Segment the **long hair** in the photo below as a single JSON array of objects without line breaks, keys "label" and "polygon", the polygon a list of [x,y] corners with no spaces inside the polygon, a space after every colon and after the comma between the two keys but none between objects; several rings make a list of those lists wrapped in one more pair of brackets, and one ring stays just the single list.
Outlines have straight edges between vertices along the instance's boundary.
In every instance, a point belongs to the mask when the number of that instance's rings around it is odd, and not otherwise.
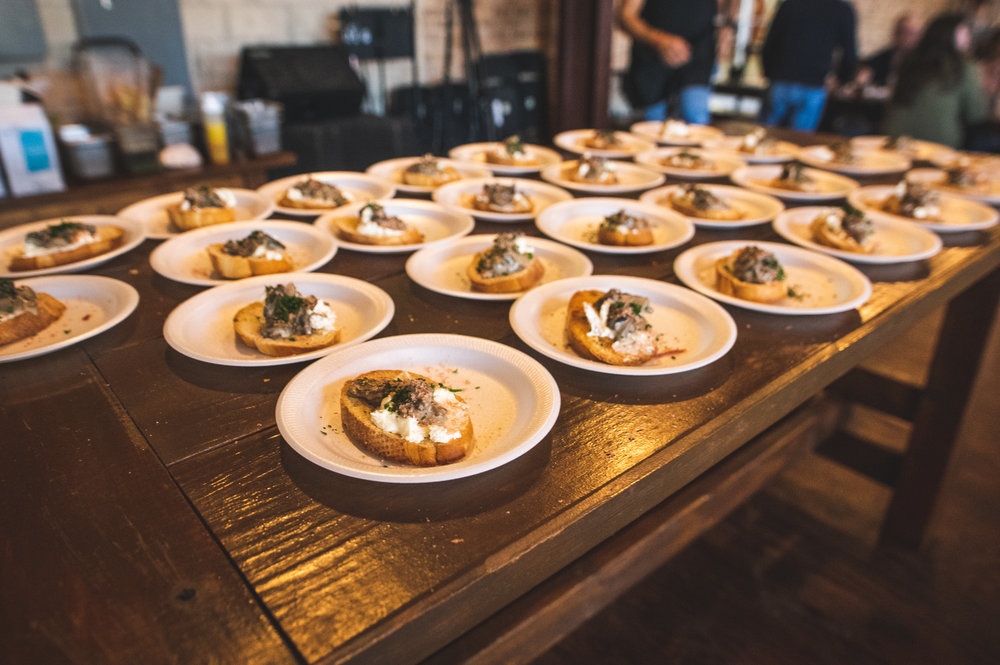
[{"label": "long hair", "polygon": [[938,82],[948,89],[960,83],[964,57],[956,48],[955,43],[956,30],[966,21],[965,15],[957,13],[946,13],[938,16],[928,25],[915,48],[906,56],[900,66],[893,94],[892,101],[899,105],[910,105],[924,87],[933,82]]}]

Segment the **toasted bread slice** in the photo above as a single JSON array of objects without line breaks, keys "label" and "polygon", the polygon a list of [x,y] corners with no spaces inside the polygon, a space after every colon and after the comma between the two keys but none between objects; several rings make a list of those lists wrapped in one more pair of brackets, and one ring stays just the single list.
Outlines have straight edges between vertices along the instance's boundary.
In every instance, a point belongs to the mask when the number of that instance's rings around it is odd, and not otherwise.
[{"label": "toasted bread slice", "polygon": [[211,260],[214,270],[222,277],[228,279],[239,279],[256,275],[272,274],[290,271],[292,266],[291,262],[284,253],[281,259],[277,260],[263,258],[243,257],[226,253],[222,250],[225,245],[221,242],[207,246],[206,250]]},{"label": "toasted bread slice", "polygon": [[535,158],[527,155],[523,158],[517,158],[506,153],[501,154],[499,151],[490,150],[483,153],[484,161],[493,164],[511,166],[534,166],[539,165],[539,161]]},{"label": "toasted bread slice", "polygon": [[810,229],[814,239],[820,244],[837,249],[857,253],[871,253],[871,247],[862,244],[842,230],[834,230],[826,223],[823,216],[819,216],[810,224]]},{"label": "toasted bread slice", "polygon": [[648,228],[643,228],[623,229],[619,226],[612,229],[607,229],[602,226],[598,230],[598,239],[599,243],[607,245],[624,246],[639,246],[652,244],[654,237],[652,229]]},{"label": "toasted bread slice", "polygon": [[744,281],[737,278],[729,270],[733,256],[720,258],[716,262],[716,287],[722,294],[734,296],[741,299],[765,303],[774,302],[785,298],[787,294],[787,289],[783,281],[776,281],[764,283],[756,283]]},{"label": "toasted bread slice", "polygon": [[585,303],[593,304],[606,294],[602,290],[584,290],[573,293],[568,306],[565,327],[570,346],[581,357],[609,364],[630,366],[642,364],[651,359],[655,353],[655,347],[644,349],[637,349],[633,352],[622,352],[613,348],[614,339],[588,335],[592,328],[583,308]]},{"label": "toasted bread slice", "polygon": [[441,166],[438,172],[432,174],[409,171],[405,169],[400,172],[400,177],[402,182],[407,185],[423,187],[437,187],[450,182],[460,179],[460,174],[453,166]]},{"label": "toasted bread slice", "polygon": [[217,208],[213,207],[182,209],[179,204],[166,207],[171,223],[182,230],[186,230],[235,221],[235,211],[231,208]]},{"label": "toasted bread slice", "polygon": [[403,233],[397,235],[381,236],[374,236],[361,233],[357,230],[360,223],[360,217],[341,217],[333,219],[333,224],[339,236],[348,241],[360,244],[375,245],[405,245],[421,243],[424,239],[423,234],[411,226],[407,226]]},{"label": "toasted bread slice", "polygon": [[60,318],[65,310],[65,305],[49,295],[44,293],[37,293],[37,312],[24,311],[10,318],[0,321],[0,346],[29,337],[38,333]]},{"label": "toasted bread slice", "polygon": [[726,209],[702,209],[690,204],[685,198],[676,194],[678,193],[671,193],[668,198],[669,205],[686,216],[712,220],[727,221],[734,221],[743,219],[744,214],[738,207],[730,206]]},{"label": "toasted bread slice", "polygon": [[486,293],[512,293],[526,290],[536,285],[543,278],[545,271],[544,265],[536,255],[523,270],[508,275],[488,278],[482,276],[476,269],[481,259],[489,250],[485,250],[474,255],[467,267],[466,272],[471,284],[471,288],[475,291]]},{"label": "toasted bread slice", "polygon": [[120,246],[124,238],[124,228],[112,225],[101,225],[95,227],[95,240],[91,242],[66,250],[30,257],[23,256],[23,249],[11,259],[9,269],[13,271],[21,271],[41,269],[81,261],[110,251]]},{"label": "toasted bread slice", "polygon": [[255,348],[268,355],[277,356],[285,356],[308,352],[327,347],[337,343],[340,339],[340,327],[328,332],[285,338],[268,338],[261,335],[260,330],[261,325],[264,321],[263,302],[256,302],[245,306],[238,311],[233,319],[235,331],[239,339],[248,346]]},{"label": "toasted bread slice", "polygon": [[348,437],[363,450],[384,459],[419,466],[434,466],[455,462],[465,457],[472,449],[474,442],[473,425],[464,401],[456,395],[456,400],[463,406],[451,412],[449,428],[460,432],[460,436],[443,443],[434,442],[428,438],[416,444],[397,434],[388,432],[377,426],[372,418],[372,407],[365,402],[348,394],[353,381],[364,378],[380,381],[417,378],[426,380],[432,384],[437,383],[427,377],[399,370],[375,370],[346,381],[341,391],[341,414],[343,430]]}]

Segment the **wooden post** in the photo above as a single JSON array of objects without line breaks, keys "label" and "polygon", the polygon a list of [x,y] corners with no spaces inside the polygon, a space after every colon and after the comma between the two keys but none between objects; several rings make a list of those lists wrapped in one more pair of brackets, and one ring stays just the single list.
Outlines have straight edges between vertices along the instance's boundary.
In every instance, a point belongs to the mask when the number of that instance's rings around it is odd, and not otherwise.
[{"label": "wooden post", "polygon": [[552,128],[555,132],[588,127],[603,128],[607,126],[611,70],[611,39],[614,20],[614,0],[587,0],[573,1],[563,0],[559,7],[560,28],[557,67],[557,99],[553,100]]}]

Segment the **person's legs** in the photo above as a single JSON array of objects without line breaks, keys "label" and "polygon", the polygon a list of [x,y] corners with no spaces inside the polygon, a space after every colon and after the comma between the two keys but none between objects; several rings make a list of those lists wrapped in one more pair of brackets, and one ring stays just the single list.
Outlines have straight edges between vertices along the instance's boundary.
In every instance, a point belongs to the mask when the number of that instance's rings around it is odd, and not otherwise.
[{"label": "person's legs", "polygon": [[768,94],[767,101],[762,118],[764,124],[775,126],[782,126],[785,122],[787,117],[790,113],[793,94],[793,84],[778,82],[772,82]]},{"label": "person's legs", "polygon": [[708,85],[691,85],[683,88],[680,93],[680,100],[681,114],[684,121],[689,123],[705,125],[709,124],[710,120],[709,103],[710,89]]},{"label": "person's legs", "polygon": [[665,119],[667,111],[667,104],[666,99],[644,108],[644,118],[648,121],[662,121]]},{"label": "person's legs", "polygon": [[826,99],[826,90],[822,87],[799,86],[795,107],[791,116],[791,128],[806,131],[815,131],[821,121]]}]

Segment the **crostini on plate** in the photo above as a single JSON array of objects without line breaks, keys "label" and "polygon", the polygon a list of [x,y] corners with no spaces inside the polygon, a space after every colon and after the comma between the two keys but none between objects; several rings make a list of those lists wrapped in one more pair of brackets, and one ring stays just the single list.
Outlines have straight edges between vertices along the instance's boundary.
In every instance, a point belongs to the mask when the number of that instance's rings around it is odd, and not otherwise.
[{"label": "crostini on plate", "polygon": [[686,216],[713,220],[730,221],[741,220],[744,216],[743,211],[709,189],[695,184],[686,184],[681,189],[671,193],[668,198],[669,205]]},{"label": "crostini on plate", "polygon": [[254,230],[247,236],[239,240],[231,239],[223,243],[216,243],[208,246],[207,251],[215,272],[225,279],[238,279],[253,276],[291,271],[292,265],[287,253],[285,245],[261,230]]},{"label": "crostini on plate", "polygon": [[125,232],[123,228],[113,225],[92,225],[69,220],[64,220],[57,224],[51,224],[44,229],[26,234],[24,244],[16,248],[8,266],[11,271],[24,271],[42,269],[72,263],[108,252],[120,246],[124,239]]},{"label": "crostini on plate", "polygon": [[653,358],[657,350],[656,334],[643,315],[651,311],[648,298],[625,293],[613,288],[606,292],[598,290],[583,290],[572,294],[567,310],[566,332],[571,348],[582,357],[609,364],[630,366],[642,364]]},{"label": "crostini on plate", "polygon": [[312,295],[301,295],[292,283],[265,287],[264,301],[251,303],[238,310],[233,320],[236,334],[243,343],[265,354],[275,356],[286,356],[312,351],[330,346],[339,341],[341,333],[335,312],[328,303]]},{"label": "crostini on plate", "polygon": [[236,199],[233,193],[225,188],[215,188],[208,185],[200,185],[185,190],[182,199],[179,203],[167,207],[167,213],[172,223],[180,229],[186,230],[235,221],[235,211]]},{"label": "crostini on plate", "polygon": [[606,216],[599,226],[597,233],[598,243],[615,246],[640,246],[653,244],[654,236],[651,224],[645,217],[628,213],[623,209],[613,214]]},{"label": "crostini on plate", "polygon": [[816,216],[810,225],[810,230],[815,241],[821,244],[835,249],[857,253],[871,253],[874,248],[872,240],[874,232],[874,226],[872,220],[861,210],[849,204],[846,204],[839,209],[833,208],[825,210]]},{"label": "crostini on plate", "polygon": [[65,310],[65,305],[46,293],[37,293],[27,285],[18,286],[10,279],[0,279],[0,345],[8,344],[37,334],[60,318]]},{"label": "crostini on plate", "polygon": [[388,214],[383,205],[373,202],[367,204],[360,209],[357,217],[341,217],[334,220],[337,233],[346,240],[355,243],[371,245],[407,245],[421,243],[424,238],[422,233],[399,217]]},{"label": "crostini on plate", "polygon": [[754,245],[749,245],[715,261],[716,287],[722,294],[734,296],[741,299],[765,303],[773,302],[785,298],[787,294],[785,270],[774,254]]},{"label": "crostini on plate", "polygon": [[340,207],[349,203],[353,200],[352,196],[335,185],[315,178],[310,175],[304,179],[295,183],[284,192],[278,201],[278,205],[287,208],[310,210],[322,210]]},{"label": "crostini on plate", "polygon": [[400,180],[407,185],[422,187],[436,187],[460,179],[461,175],[454,166],[443,164],[441,160],[428,153],[400,171]]},{"label": "crostini on plate", "polygon": [[523,234],[517,233],[501,233],[496,236],[491,247],[475,254],[467,267],[466,272],[473,290],[486,293],[513,293],[526,290],[536,285],[543,277],[545,270],[544,266],[528,244]]},{"label": "crostini on plate", "polygon": [[342,426],[347,437],[363,450],[380,458],[404,464],[419,466],[435,466],[459,461],[471,451],[474,443],[474,432],[468,406],[454,390],[425,376],[401,370],[374,370],[346,381],[342,388],[340,398]]}]

